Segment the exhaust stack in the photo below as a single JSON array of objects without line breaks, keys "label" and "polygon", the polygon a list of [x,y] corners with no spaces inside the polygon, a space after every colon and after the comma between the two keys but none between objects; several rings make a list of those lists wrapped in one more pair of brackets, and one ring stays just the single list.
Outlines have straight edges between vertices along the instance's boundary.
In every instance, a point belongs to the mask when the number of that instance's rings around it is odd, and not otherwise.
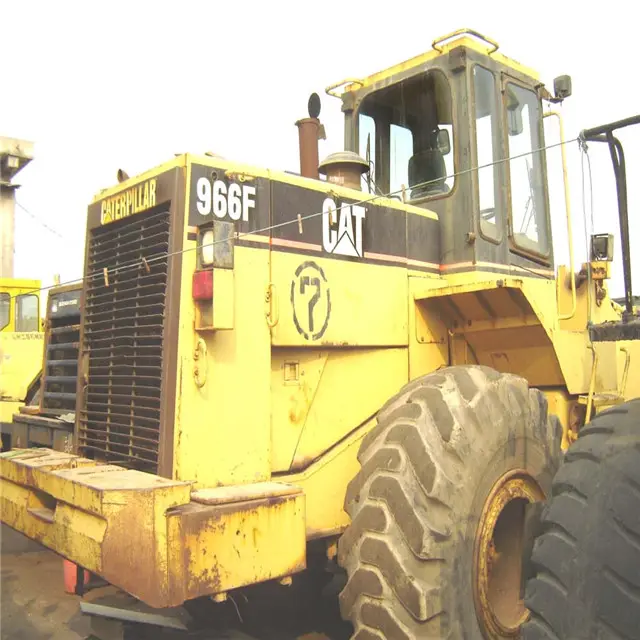
[{"label": "exhaust stack", "polygon": [[298,128],[299,134],[300,166],[300,174],[304,177],[319,179],[319,170],[318,172],[319,161],[318,140],[326,138],[324,128],[318,118],[320,111],[320,99],[317,93],[313,93],[310,97],[308,103],[308,109],[309,117],[299,120],[295,123]]}]

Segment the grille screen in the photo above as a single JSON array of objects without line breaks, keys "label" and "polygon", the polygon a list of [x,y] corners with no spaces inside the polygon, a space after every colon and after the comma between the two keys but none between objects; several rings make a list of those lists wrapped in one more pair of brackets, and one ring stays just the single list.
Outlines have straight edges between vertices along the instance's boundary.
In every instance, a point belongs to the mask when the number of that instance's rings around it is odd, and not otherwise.
[{"label": "grille screen", "polygon": [[75,413],[78,351],[79,342],[80,318],[79,310],[76,306],[77,313],[67,314],[60,317],[52,317],[46,349],[46,356],[44,376],[44,392],[41,405],[42,410],[47,413],[56,414]]},{"label": "grille screen", "polygon": [[[129,217],[91,231],[87,273],[96,275],[86,283],[86,296],[83,349],[88,361],[88,378],[84,404],[78,420],[78,446],[82,455],[157,474],[159,454],[162,364],[166,291],[168,274],[169,214],[166,210]],[[105,266],[109,270],[107,283],[102,275]]]}]

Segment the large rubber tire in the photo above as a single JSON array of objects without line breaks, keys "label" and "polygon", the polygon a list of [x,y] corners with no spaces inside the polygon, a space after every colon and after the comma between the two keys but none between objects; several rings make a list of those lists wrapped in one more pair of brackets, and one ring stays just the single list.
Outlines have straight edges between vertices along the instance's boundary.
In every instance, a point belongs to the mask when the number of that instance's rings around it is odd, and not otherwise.
[{"label": "large rubber tire", "polygon": [[580,436],[567,451],[564,461],[553,482],[552,496],[543,510],[540,534],[534,544],[532,559],[535,575],[527,582],[525,603],[531,612],[531,618],[523,628],[522,637],[527,640],[640,639],[640,398],[602,412],[580,431]]},{"label": "large rubber tire", "polygon": [[363,440],[358,456],[362,468],[348,487],[345,506],[352,522],[339,541],[338,560],[347,573],[348,581],[340,596],[341,614],[353,623],[355,640],[438,638],[483,638],[474,607],[473,572],[474,540],[485,500],[496,481],[511,469],[525,469],[547,494],[561,457],[561,429],[556,418],[548,418],[546,397],[537,390],[530,389],[524,379],[480,366],[454,366],[412,381],[380,410],[376,427]]}]

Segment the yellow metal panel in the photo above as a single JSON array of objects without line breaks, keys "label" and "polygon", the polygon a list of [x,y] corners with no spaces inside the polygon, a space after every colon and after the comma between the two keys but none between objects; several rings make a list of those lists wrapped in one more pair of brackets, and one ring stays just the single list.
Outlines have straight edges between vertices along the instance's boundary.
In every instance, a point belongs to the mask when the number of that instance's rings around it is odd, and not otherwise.
[{"label": "yellow metal panel", "polygon": [[230,269],[214,269],[214,294],[215,302],[213,306],[213,326],[217,329],[232,329],[234,325],[234,314],[235,306],[234,271]]},{"label": "yellow metal panel", "polygon": [[[383,406],[387,400],[408,381],[408,350],[400,349],[366,350],[346,350],[332,351],[328,359],[319,385],[315,394],[296,449],[293,464],[294,469],[303,468],[341,440],[357,426],[363,424]],[[285,428],[289,425],[274,423],[273,428]]]},{"label": "yellow metal panel", "polygon": [[446,326],[438,316],[431,313],[427,313],[423,305],[416,304],[414,297],[417,292],[423,292],[427,288],[440,288],[446,286],[447,282],[439,276],[410,276],[409,281],[409,296],[408,300],[409,310],[409,378],[413,379],[419,376],[424,375],[448,363],[448,335]]},{"label": "yellow metal panel", "polygon": [[41,280],[31,279],[0,277],[0,292],[11,292],[18,295],[22,293],[31,292],[35,290],[39,290],[41,286]]},{"label": "yellow metal panel", "polygon": [[[585,331],[587,326],[589,313],[588,290],[588,285],[585,281],[576,289],[576,312],[571,318],[559,321],[559,329],[571,331]],[[572,302],[568,269],[563,265],[558,268],[557,283],[557,300],[559,315],[568,314],[572,311]],[[593,323],[597,324],[607,321],[618,320],[620,317],[609,298],[604,299],[601,305],[596,304],[595,284],[593,284],[591,295],[591,318]]]},{"label": "yellow metal panel", "polygon": [[[279,321],[272,331],[272,344],[279,346],[343,347],[348,346],[406,346],[408,342],[408,316],[406,302],[408,291],[407,273],[405,268],[384,266],[334,260],[319,256],[312,260],[314,266],[307,266],[311,260],[307,257],[285,253],[274,253],[272,257],[272,279],[278,287]],[[318,278],[319,296],[314,306],[310,307],[310,300],[315,291],[312,287],[301,293],[301,278]]]},{"label": "yellow metal panel", "polygon": [[181,550],[183,573],[181,580],[183,591],[177,600],[188,599],[222,592],[243,586],[290,575],[306,568],[306,543],[304,518],[305,498],[302,492],[293,495],[272,497],[219,506],[207,506],[195,503],[174,510],[169,517],[169,548]]},{"label": "yellow metal panel", "polygon": [[40,371],[42,367],[44,336],[43,332],[0,332],[0,400],[24,401],[29,387]]},{"label": "yellow metal panel", "polygon": [[319,386],[329,354],[327,350],[292,348],[273,348],[271,356],[271,380],[272,400],[271,423],[272,457],[272,472],[288,471],[291,467],[295,451]]},{"label": "yellow metal panel", "polygon": [[[437,305],[438,309],[430,313],[441,313],[451,322],[458,321],[456,329],[465,335],[456,344],[457,362],[477,362],[472,353],[466,353],[470,344],[475,349],[478,360],[483,364],[525,376],[534,384],[565,384],[571,394],[585,393],[588,389],[592,357],[586,330],[574,331],[560,329],[558,318],[558,293],[555,280],[524,276],[515,278],[497,274],[469,272],[449,275],[447,279],[449,286],[436,290],[427,282],[416,293],[416,299],[427,305]],[[448,296],[457,303],[462,295],[481,292],[485,301],[496,311],[496,320],[473,320],[480,317],[478,307],[466,308],[462,304],[453,308],[443,296]],[[500,292],[511,289],[510,302]],[[545,332],[534,329],[535,324]],[[462,356],[457,348],[462,348]]]},{"label": "yellow metal panel", "polygon": [[[178,344],[178,368],[174,436],[174,477],[195,482],[198,487],[259,482],[269,478],[271,465],[270,442],[270,334],[265,318],[265,293],[268,282],[269,251],[236,246],[234,250],[234,328],[230,330],[196,332],[194,328],[194,305],[191,291],[192,275],[196,268],[196,251],[183,253]],[[184,246],[194,246],[188,240],[185,226]],[[242,454],[238,454],[238,443],[242,443]],[[214,307],[218,292],[214,291]]]},{"label": "yellow metal panel", "polygon": [[2,521],[97,574],[151,606],[160,607],[180,605],[184,600],[290,574],[305,569],[305,497],[301,488],[280,483],[268,483],[240,488],[220,488],[194,493],[194,500],[190,501],[191,485],[111,465],[96,465],[93,461],[49,450],[27,450],[0,454],[0,501]]},{"label": "yellow metal panel", "polygon": [[0,423],[11,423],[12,421],[13,415],[19,411],[20,407],[24,405],[24,402],[8,401],[0,400]]},{"label": "yellow metal panel", "polygon": [[339,533],[349,524],[349,518],[344,509],[344,502],[347,486],[360,469],[357,456],[362,438],[375,426],[375,421],[372,419],[339,443],[330,451],[304,471],[296,474],[282,475],[279,479],[301,487],[306,497],[306,535],[308,539],[320,538]]},{"label": "yellow metal panel", "polygon": [[574,428],[577,425],[572,425],[572,410],[577,406],[577,398],[571,396],[563,389],[545,389],[543,392],[548,402],[548,407],[549,413],[556,416],[560,421],[563,429],[562,444],[563,450],[566,450],[574,439],[577,432]]},{"label": "yellow metal panel", "polygon": [[143,183],[148,180],[174,168],[184,166],[187,160],[187,154],[182,154],[175,157],[171,160],[146,171],[141,174],[132,177],[122,182],[107,188],[100,190],[93,198],[94,203],[132,188]]},{"label": "yellow metal panel", "polygon": [[3,522],[96,573],[112,583],[153,606],[163,606],[168,599],[169,576],[166,519],[166,510],[189,502],[191,485],[163,479],[157,476],[109,465],[96,465],[94,461],[44,449],[19,452],[12,451],[0,455],[0,503]]}]

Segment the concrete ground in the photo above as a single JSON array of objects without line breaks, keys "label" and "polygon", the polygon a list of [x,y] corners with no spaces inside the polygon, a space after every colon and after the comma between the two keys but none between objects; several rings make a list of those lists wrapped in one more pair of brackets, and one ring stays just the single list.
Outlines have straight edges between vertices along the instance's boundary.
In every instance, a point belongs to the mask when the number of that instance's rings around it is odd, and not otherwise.
[{"label": "concrete ground", "polygon": [[[62,561],[60,557],[27,539],[4,525],[0,525],[1,554],[0,559],[0,640],[86,640],[92,636],[91,618],[80,611],[81,597],[64,593]],[[340,620],[335,589],[328,597],[320,598],[316,590],[304,585],[300,587],[278,587],[275,591],[262,584],[247,592],[248,597],[237,598],[216,606],[206,598],[189,611],[204,629],[190,633],[180,632],[164,632],[155,627],[150,635],[136,634],[126,636],[127,640],[151,637],[160,640],[181,640],[186,638],[202,640],[346,640],[350,635],[350,627]],[[84,597],[88,600],[94,600],[115,591],[111,586],[90,592]]]},{"label": "concrete ground", "polygon": [[89,636],[89,620],[79,612],[79,597],[64,593],[63,585],[62,562],[59,557],[3,525],[1,534],[0,581],[0,637],[4,640],[83,640]]}]

